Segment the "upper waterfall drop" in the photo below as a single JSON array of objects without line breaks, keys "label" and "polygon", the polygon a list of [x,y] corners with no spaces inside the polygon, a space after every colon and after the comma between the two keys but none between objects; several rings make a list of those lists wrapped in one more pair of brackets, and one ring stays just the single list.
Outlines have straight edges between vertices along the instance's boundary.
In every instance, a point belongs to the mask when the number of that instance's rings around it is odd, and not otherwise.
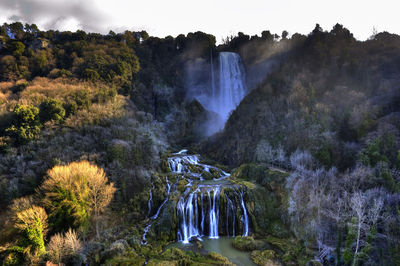
[{"label": "upper waterfall drop", "polygon": [[[236,53],[230,52],[219,52],[219,83],[218,90],[213,93],[211,110],[219,114],[225,124],[229,116],[230,112],[234,110],[239,104],[244,97],[246,93],[245,77],[243,65],[242,66],[240,55]],[[211,76],[214,76],[213,72]]]},{"label": "upper waterfall drop", "polygon": [[203,134],[209,136],[223,129],[226,121],[227,121],[231,112],[237,107],[248,92],[246,84],[246,78],[245,71],[240,54],[232,52],[219,52],[217,57],[213,57],[213,53],[211,51],[209,62],[205,59],[201,59],[189,65],[187,75],[187,83],[189,87],[188,97],[196,99],[205,109],[211,112],[207,121],[202,127]]}]

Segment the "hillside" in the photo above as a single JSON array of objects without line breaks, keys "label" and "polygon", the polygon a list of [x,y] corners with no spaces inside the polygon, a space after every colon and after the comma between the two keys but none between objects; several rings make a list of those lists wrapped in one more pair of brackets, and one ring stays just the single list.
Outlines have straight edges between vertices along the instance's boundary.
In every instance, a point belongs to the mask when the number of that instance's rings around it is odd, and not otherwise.
[{"label": "hillside", "polygon": [[[240,32],[216,46],[215,36],[201,32],[163,38],[151,37],[144,31],[102,34],[77,32],[43,31],[36,26],[17,22],[0,26],[0,194],[0,260],[5,265],[60,263],[68,265],[144,265],[231,265],[232,254],[241,254],[246,262],[262,265],[399,265],[400,231],[400,36],[385,32],[377,33],[365,41],[356,40],[346,28],[338,24],[329,32],[317,26],[309,35],[263,32],[259,35],[249,36]],[[240,89],[245,95],[237,107],[230,101],[231,112],[222,131],[210,136],[209,127],[224,122],[217,109],[206,109],[222,103],[210,99],[223,84],[237,85],[240,80]],[[227,256],[216,253],[207,246],[214,239],[228,248]],[[225,53],[228,70],[224,68],[220,55]]]}]

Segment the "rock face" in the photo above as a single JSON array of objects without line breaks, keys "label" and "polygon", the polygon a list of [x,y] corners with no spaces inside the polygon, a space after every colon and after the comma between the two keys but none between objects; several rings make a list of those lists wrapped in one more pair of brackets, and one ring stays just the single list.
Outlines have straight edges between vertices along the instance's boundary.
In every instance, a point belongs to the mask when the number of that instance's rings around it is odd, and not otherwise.
[{"label": "rock face", "polygon": [[263,236],[267,234],[283,238],[290,237],[289,226],[285,221],[287,216],[288,198],[287,192],[284,186],[286,178],[289,174],[279,171],[269,169],[266,165],[260,164],[245,164],[234,170],[232,176],[237,179],[245,180],[253,184],[253,188],[248,190],[247,195],[247,201],[255,235]]}]

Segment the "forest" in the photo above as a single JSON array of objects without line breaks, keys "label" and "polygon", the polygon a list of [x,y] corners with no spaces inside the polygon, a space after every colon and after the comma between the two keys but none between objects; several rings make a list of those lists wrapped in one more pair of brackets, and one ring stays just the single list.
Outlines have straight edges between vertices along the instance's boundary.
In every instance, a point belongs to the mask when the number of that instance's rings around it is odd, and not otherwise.
[{"label": "forest", "polygon": [[[217,252],[203,252],[201,239],[189,239],[197,250],[188,250],[170,245],[181,240],[181,227],[186,208],[180,213],[180,202],[195,194],[196,209],[206,195],[221,212],[215,226],[223,236],[242,229],[244,233],[233,238],[232,245],[239,252],[245,252],[254,265],[400,265],[400,36],[386,32],[374,33],[368,40],[358,41],[344,25],[337,24],[330,30],[324,30],[318,25],[307,35],[284,31],[278,35],[267,30],[258,35],[249,36],[241,32],[217,44],[215,36],[202,32],[160,38],[151,36],[145,31],[102,34],[39,29],[36,25],[17,22],[0,26],[0,195],[0,261],[6,265],[234,265],[234,261]],[[217,112],[208,109],[197,92],[214,85],[213,70],[223,52],[239,54],[246,78],[246,95],[231,113],[222,130],[210,135],[206,128],[219,120]],[[210,181],[228,176],[233,185],[206,191],[202,185],[193,186],[190,177],[195,173]],[[186,157],[176,152],[185,148],[196,157]]]}]

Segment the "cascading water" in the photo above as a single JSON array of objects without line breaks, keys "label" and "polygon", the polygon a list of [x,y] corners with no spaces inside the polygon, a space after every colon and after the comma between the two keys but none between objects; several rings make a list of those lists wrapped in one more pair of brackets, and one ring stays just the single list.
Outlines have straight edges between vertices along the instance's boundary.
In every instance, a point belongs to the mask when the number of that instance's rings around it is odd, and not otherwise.
[{"label": "cascading water", "polygon": [[148,210],[147,217],[151,216],[150,215],[151,210],[152,208],[152,204],[151,206],[152,202],[152,191],[154,188],[153,184],[152,187],[149,191],[149,195],[148,206]]},{"label": "cascading water", "polygon": [[[169,182],[168,177],[166,177],[166,188],[167,196],[164,200],[160,206],[157,210],[156,214],[151,217],[150,218],[151,221],[147,224],[144,230],[144,231],[141,242],[142,245],[146,245],[147,244],[147,240],[146,237],[147,233],[150,229],[153,223],[153,221],[157,219],[161,210],[169,198],[170,190],[171,186]],[[151,205],[152,193],[150,189],[150,196],[148,204],[149,204],[149,215],[150,213]],[[153,189],[153,186],[152,187]]]},{"label": "cascading water", "polygon": [[243,68],[239,54],[231,52],[220,52],[219,55],[219,90],[212,99],[214,109],[212,110],[219,114],[222,118],[224,122],[228,119],[230,112],[233,111],[244,97],[246,92],[246,88],[244,80],[244,72]]},{"label": "cascading water", "polygon": [[[226,180],[230,175],[222,170],[213,166],[200,163],[199,157],[195,155],[188,155],[184,154],[179,154],[179,159],[177,156],[169,158],[169,165],[172,172],[178,174],[184,173],[193,179],[193,173],[189,170],[196,165],[198,171],[202,172],[200,176],[205,172],[209,173],[214,172],[217,176],[210,181],[207,181],[202,178],[196,181],[192,180],[188,184],[186,190],[180,198],[177,204],[177,209],[178,227],[177,234],[178,240],[187,243],[193,238],[200,238],[204,236],[211,238],[219,238],[220,234],[234,236],[239,226],[243,231],[243,235],[249,235],[249,222],[243,194],[243,188]],[[236,223],[236,216],[240,215],[241,225]],[[220,204],[222,192],[224,196],[223,204]]]},{"label": "cascading water", "polygon": [[[190,239],[206,237],[214,239],[218,238],[222,235],[233,236],[238,232],[245,236],[249,236],[249,220],[244,197],[245,191],[241,185],[237,185],[229,181],[230,174],[216,167],[201,163],[199,155],[187,155],[185,150],[174,154],[168,160],[169,168],[176,178],[176,182],[172,189],[167,177],[165,190],[167,195],[161,204],[154,215],[149,218],[150,220],[145,228],[142,240],[142,244],[147,244],[146,235],[151,226],[158,217],[163,207],[169,199],[171,193],[177,192],[176,184],[181,180],[186,180],[187,184],[185,190],[181,195],[176,205],[177,227],[177,239],[183,243],[189,243]],[[151,206],[151,202],[155,188],[152,186],[149,193],[149,198],[148,205],[150,214]]]},{"label": "cascading water", "polygon": [[248,236],[249,232],[248,223],[248,217],[246,208],[244,203],[243,196],[243,191],[240,191],[240,197],[241,205],[243,209],[243,216],[242,216],[244,227],[243,235],[246,236]]},{"label": "cascading water", "polygon": [[210,79],[208,83],[201,87],[201,89],[195,86],[191,89],[194,91],[190,94],[195,98],[208,110],[213,112],[219,115],[219,118],[212,118],[206,126],[207,128],[207,134],[210,135],[222,129],[230,114],[239,104],[248,91],[246,87],[245,71],[239,54],[232,52],[220,52],[218,55],[218,64],[214,64],[214,60],[211,52],[210,73]]}]

